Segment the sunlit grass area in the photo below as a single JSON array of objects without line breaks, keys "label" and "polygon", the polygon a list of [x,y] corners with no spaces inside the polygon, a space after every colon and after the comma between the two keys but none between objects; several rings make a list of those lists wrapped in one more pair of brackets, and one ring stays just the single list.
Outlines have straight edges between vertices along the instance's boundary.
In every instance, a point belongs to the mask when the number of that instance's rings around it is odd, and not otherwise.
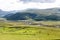
[{"label": "sunlit grass area", "polygon": [[3,40],[47,40],[60,39],[60,29],[58,28],[53,28],[41,27],[26,27],[14,28],[10,28],[6,27],[4,28],[0,28],[0,39]]},{"label": "sunlit grass area", "polygon": [[[60,28],[56,28],[57,27],[37,26],[37,25],[29,25],[27,26],[19,22],[10,22],[8,23],[8,22],[4,22],[4,23],[2,23],[0,22],[0,40],[60,40]],[[48,24],[48,22],[44,22],[45,24]],[[21,24],[25,26],[21,26]],[[52,22],[49,22],[49,23],[52,23]],[[55,24],[56,22],[54,22]],[[43,22],[42,23],[43,23]]]},{"label": "sunlit grass area", "polygon": [[51,25],[60,25],[60,21],[41,21],[41,23]]}]

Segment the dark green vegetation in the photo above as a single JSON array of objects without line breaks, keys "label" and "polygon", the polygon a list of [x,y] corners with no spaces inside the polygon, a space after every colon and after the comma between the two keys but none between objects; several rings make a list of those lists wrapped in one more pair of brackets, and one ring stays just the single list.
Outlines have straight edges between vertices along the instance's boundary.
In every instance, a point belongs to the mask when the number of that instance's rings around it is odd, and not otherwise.
[{"label": "dark green vegetation", "polygon": [[48,20],[53,20],[57,21],[58,20],[59,21],[60,20],[60,16],[58,16],[55,14],[46,16],[41,14],[29,13],[22,13],[18,12],[15,14],[13,14],[9,16],[5,15],[7,16],[3,16],[8,19],[6,20],[26,20],[30,19],[38,21],[42,21],[45,20],[43,21]]},{"label": "dark green vegetation", "polygon": [[12,14],[8,14],[3,17],[9,20],[26,20],[31,19],[36,21],[40,21],[44,20],[42,21],[50,20],[59,21],[60,19],[60,9],[58,8],[53,8],[49,9],[30,9],[19,11],[13,14],[12,12]]}]

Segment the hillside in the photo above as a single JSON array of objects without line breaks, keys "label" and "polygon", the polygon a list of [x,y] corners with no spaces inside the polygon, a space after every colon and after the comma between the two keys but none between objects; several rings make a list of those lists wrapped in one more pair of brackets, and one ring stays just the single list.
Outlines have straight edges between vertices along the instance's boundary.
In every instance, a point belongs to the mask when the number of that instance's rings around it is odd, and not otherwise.
[{"label": "hillside", "polygon": [[9,20],[24,20],[31,19],[39,21],[44,20],[56,20],[54,21],[59,20],[60,20],[60,8],[53,8],[49,9],[27,9],[15,12],[14,14],[8,14],[3,17]]}]

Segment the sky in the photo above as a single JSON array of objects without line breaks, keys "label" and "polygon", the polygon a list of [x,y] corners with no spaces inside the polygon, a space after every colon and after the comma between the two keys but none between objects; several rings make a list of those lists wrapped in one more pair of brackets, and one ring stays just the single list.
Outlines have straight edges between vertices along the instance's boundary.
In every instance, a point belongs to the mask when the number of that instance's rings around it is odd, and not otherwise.
[{"label": "sky", "polygon": [[0,9],[4,10],[5,11],[19,10],[23,10],[29,8],[35,8],[42,9],[51,8],[60,7],[60,0],[0,0]]}]

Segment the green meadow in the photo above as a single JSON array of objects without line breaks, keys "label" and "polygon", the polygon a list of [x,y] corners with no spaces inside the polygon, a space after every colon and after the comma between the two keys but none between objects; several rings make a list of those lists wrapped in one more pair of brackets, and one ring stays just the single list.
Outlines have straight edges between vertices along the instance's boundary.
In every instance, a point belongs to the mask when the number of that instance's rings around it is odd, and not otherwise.
[{"label": "green meadow", "polygon": [[[0,22],[0,40],[60,40],[60,28],[52,27],[43,26],[31,25],[25,26],[27,25],[21,26],[23,24],[19,22],[18,23],[16,22],[8,22],[10,23],[6,22]],[[54,24],[55,23],[56,26],[56,23],[57,22],[43,22],[42,23],[46,24],[50,23],[49,24],[53,23]],[[58,21],[57,23],[60,24]]]}]

